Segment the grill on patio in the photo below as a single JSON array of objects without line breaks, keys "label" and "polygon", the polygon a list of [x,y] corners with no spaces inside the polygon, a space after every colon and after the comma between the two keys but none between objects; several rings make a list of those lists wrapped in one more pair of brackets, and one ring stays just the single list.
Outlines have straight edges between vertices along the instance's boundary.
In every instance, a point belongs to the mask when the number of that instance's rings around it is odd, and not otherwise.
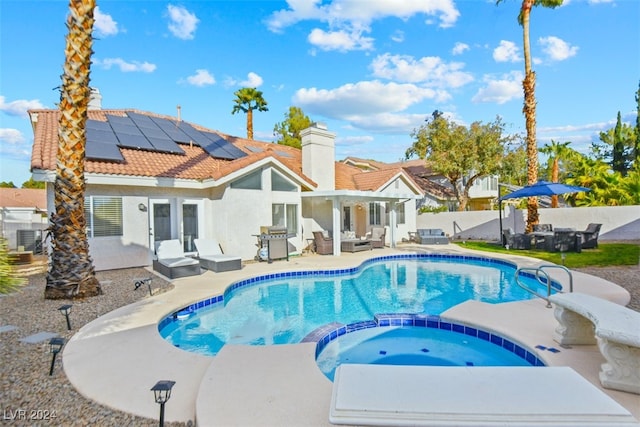
[{"label": "grill on patio", "polygon": [[289,259],[288,243],[288,239],[296,235],[292,233],[288,233],[286,227],[272,226],[268,227],[261,227],[260,234],[258,237],[259,241],[258,245],[259,249],[257,258],[260,260],[265,260],[265,248],[266,250],[266,259],[269,263],[276,259]]}]

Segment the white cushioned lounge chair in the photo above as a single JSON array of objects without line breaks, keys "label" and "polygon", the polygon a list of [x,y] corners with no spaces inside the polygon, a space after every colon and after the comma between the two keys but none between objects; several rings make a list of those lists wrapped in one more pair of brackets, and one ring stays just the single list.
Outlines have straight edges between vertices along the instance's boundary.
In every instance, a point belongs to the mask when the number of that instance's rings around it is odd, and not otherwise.
[{"label": "white cushioned lounge chair", "polygon": [[182,245],[178,239],[173,240],[160,241],[156,250],[157,260],[153,260],[153,269],[171,279],[201,274],[200,267],[200,263],[196,259],[185,256]]},{"label": "white cushioned lounge chair", "polygon": [[198,252],[198,256],[201,267],[216,272],[228,271],[241,269],[241,258],[238,256],[227,255],[223,253],[219,244],[215,239],[194,239],[194,243]]}]

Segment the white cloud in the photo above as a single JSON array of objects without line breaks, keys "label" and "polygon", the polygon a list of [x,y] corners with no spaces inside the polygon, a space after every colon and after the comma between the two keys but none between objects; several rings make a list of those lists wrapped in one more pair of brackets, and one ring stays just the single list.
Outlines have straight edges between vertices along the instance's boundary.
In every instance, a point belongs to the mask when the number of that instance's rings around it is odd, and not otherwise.
[{"label": "white cloud", "polygon": [[150,73],[156,70],[156,65],[148,62],[142,62],[136,61],[128,62],[120,58],[107,58],[103,60],[97,59],[93,60],[93,63],[105,69],[109,69],[114,66],[119,68],[123,72],[139,72]]},{"label": "white cloud", "polygon": [[170,21],[168,27],[172,34],[178,38],[185,40],[193,39],[199,20],[196,15],[190,12],[185,8],[181,6],[174,6],[170,4],[167,8]]},{"label": "white cloud", "polygon": [[452,50],[452,54],[455,55],[459,55],[470,49],[470,47],[467,43],[457,42]]},{"label": "white cloud", "polygon": [[262,77],[257,74],[253,72],[249,72],[247,76],[247,79],[239,83],[241,86],[246,87],[256,88],[261,86],[263,83],[263,81]]},{"label": "white cloud", "polygon": [[361,136],[352,136],[340,137],[336,138],[336,146],[341,146],[345,147],[350,146],[355,146],[370,143],[375,139],[371,136],[367,136],[363,135]]},{"label": "white cloud", "polygon": [[25,142],[25,137],[20,131],[16,129],[6,128],[0,128],[0,141],[8,143],[10,145],[19,145]]},{"label": "white cloud", "polygon": [[262,77],[257,74],[253,72],[249,72],[246,80],[242,81],[236,79],[231,77],[226,77],[224,81],[224,86],[228,88],[237,86],[246,87],[250,87],[255,88],[260,87],[263,83]]},{"label": "white cloud", "polygon": [[404,32],[400,30],[396,30],[390,37],[392,41],[399,43],[403,42],[405,38],[405,36]]},{"label": "white cloud", "polygon": [[46,107],[38,100],[17,100],[7,103],[4,96],[0,96],[0,110],[6,114],[12,116],[16,116],[24,118],[28,117],[27,111],[31,109],[42,109]]},{"label": "white cloud", "polygon": [[477,93],[473,97],[471,102],[478,103],[492,103],[503,104],[514,99],[522,98],[523,96],[522,82],[523,78],[523,74],[518,71],[514,71],[509,74],[496,79],[492,77],[484,77],[485,86],[479,89]]},{"label": "white cloud", "polygon": [[[366,32],[370,32],[370,26],[372,22],[390,17],[406,20],[416,15],[423,14],[430,18],[438,18],[439,26],[444,28],[453,26],[460,15],[454,4],[453,0],[369,0],[364,7],[362,0],[332,0],[325,2],[318,0],[287,0],[288,8],[276,11],[267,18],[266,23],[269,30],[278,33],[283,31],[287,27],[302,21],[316,21],[325,23],[330,27],[325,30],[316,28],[309,36],[309,41],[316,41],[323,50],[330,50],[331,46],[339,46],[338,50],[347,51],[349,46],[355,49],[364,50],[371,49],[373,40],[362,36]],[[426,25],[432,20],[425,20]]]},{"label": "white cloud", "polygon": [[402,111],[415,104],[425,99],[434,99],[440,94],[432,89],[424,88],[411,84],[385,83],[375,81],[363,81],[353,84],[347,84],[331,90],[312,88],[303,88],[296,91],[291,104],[299,106],[306,112],[343,120],[352,121],[362,117],[378,114]]},{"label": "white cloud", "polygon": [[460,87],[474,80],[472,74],[461,70],[464,68],[464,63],[458,62],[445,63],[440,57],[423,57],[417,60],[411,56],[405,55],[393,55],[386,53],[375,58],[372,62],[370,66],[373,70],[374,76],[391,80],[412,83],[422,83],[429,86],[433,86],[441,88],[455,88]]},{"label": "white cloud", "polygon": [[503,40],[501,40],[499,46],[494,49],[493,53],[493,57],[495,61],[500,62],[517,62],[522,60],[519,53],[519,49],[514,42]]},{"label": "white cloud", "polygon": [[195,74],[186,78],[186,82],[191,85],[200,87],[212,85],[216,82],[214,77],[208,70],[204,69],[197,69]]},{"label": "white cloud", "polygon": [[323,30],[316,28],[311,31],[308,37],[309,43],[325,51],[329,51],[336,50],[341,52],[345,52],[355,50],[373,50],[373,38],[363,36],[361,32],[354,30],[350,32],[343,30],[326,32]]},{"label": "white cloud", "polygon": [[562,61],[576,55],[578,51],[578,47],[571,45],[560,38],[553,36],[541,37],[538,41],[542,48],[543,52],[548,55],[551,60],[556,61]]},{"label": "white cloud", "polygon": [[110,15],[102,13],[102,12],[98,6],[96,6],[94,14],[95,21],[94,24],[94,29],[98,35],[103,37],[115,35],[119,32],[117,23]]}]

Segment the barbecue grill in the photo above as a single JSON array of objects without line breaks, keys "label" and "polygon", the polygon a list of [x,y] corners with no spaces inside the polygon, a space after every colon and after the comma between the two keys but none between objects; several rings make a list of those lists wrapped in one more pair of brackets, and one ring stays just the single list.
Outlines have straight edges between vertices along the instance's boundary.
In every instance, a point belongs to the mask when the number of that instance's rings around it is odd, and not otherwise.
[{"label": "barbecue grill", "polygon": [[260,233],[258,236],[259,242],[258,246],[259,248],[257,256],[258,260],[265,260],[265,248],[266,250],[266,260],[270,263],[275,259],[281,259],[285,258],[289,261],[288,239],[296,235],[292,233],[288,233],[286,227],[276,226],[265,226],[260,228]]}]

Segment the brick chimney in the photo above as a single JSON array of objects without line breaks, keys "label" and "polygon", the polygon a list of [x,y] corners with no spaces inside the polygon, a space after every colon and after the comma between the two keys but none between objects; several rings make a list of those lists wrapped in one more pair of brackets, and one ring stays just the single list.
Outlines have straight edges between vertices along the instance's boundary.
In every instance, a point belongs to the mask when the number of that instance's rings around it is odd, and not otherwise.
[{"label": "brick chimney", "polygon": [[326,124],[322,123],[314,123],[308,128],[301,131],[302,163],[302,172],[318,184],[317,190],[335,190],[335,138],[336,134],[327,130]]}]

